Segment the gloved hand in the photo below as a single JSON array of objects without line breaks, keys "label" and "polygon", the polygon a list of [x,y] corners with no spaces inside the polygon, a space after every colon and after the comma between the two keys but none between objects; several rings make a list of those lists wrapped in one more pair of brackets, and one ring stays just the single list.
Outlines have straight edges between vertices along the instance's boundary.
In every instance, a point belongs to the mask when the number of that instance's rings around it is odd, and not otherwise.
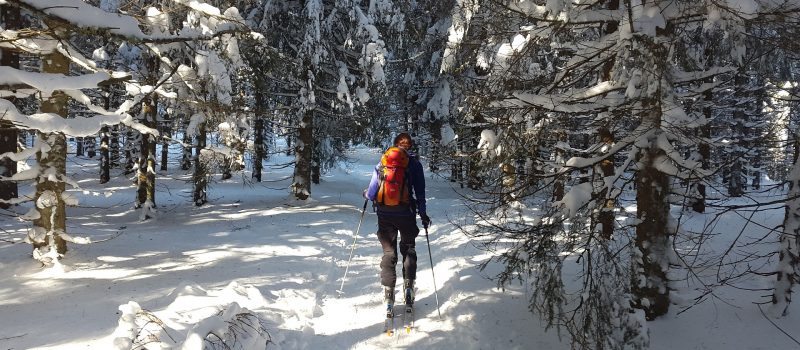
[{"label": "gloved hand", "polygon": [[369,199],[367,194],[368,190],[369,189],[364,189],[362,193],[363,198],[365,199]]},{"label": "gloved hand", "polygon": [[430,218],[428,217],[426,213],[420,213],[420,218],[424,228],[428,228],[430,226],[431,222]]}]

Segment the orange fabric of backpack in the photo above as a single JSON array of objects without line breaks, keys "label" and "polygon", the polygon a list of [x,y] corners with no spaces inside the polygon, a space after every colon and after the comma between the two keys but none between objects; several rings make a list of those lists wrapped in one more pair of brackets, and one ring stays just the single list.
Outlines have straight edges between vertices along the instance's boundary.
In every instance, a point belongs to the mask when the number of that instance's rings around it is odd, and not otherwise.
[{"label": "orange fabric of backpack", "polygon": [[408,153],[403,149],[398,147],[391,147],[384,152],[381,161],[381,166],[379,167],[380,177],[380,185],[377,195],[376,202],[388,206],[396,206],[402,204],[407,204],[409,201],[409,192],[407,186],[406,171],[409,161]]}]

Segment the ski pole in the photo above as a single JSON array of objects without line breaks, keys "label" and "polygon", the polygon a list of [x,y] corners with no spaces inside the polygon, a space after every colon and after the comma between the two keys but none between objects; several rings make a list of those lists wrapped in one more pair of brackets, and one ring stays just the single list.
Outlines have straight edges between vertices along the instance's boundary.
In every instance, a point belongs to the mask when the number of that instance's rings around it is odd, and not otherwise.
[{"label": "ski pole", "polygon": [[342,279],[342,283],[340,289],[336,292],[343,293],[343,288],[346,278],[347,273],[349,269],[350,263],[353,256],[354,250],[356,245],[356,241],[360,230],[360,228],[363,222],[364,216],[366,209],[368,200],[366,198],[361,213],[360,220],[356,231],[354,235],[354,239],[351,250],[350,255],[346,267],[345,273]]},{"label": "ski pole", "polygon": [[437,306],[437,312],[440,320],[441,318],[440,307],[439,303],[438,294],[435,277],[433,260],[432,257],[429,239],[428,233],[428,229],[427,225],[424,225],[425,233],[426,240],[429,253],[430,262],[431,266],[431,270],[433,279],[434,289],[435,298]]}]

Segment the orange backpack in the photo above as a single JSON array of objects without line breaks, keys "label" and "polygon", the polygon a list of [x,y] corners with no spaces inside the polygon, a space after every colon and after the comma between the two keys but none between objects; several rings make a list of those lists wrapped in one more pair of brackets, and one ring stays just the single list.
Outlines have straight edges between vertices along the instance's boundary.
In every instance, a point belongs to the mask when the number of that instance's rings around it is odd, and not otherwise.
[{"label": "orange backpack", "polygon": [[394,206],[409,203],[409,196],[408,185],[406,179],[406,171],[409,161],[409,157],[404,149],[397,147],[390,147],[383,155],[381,159],[381,165],[379,166],[380,182],[379,188],[375,202],[389,206]]}]

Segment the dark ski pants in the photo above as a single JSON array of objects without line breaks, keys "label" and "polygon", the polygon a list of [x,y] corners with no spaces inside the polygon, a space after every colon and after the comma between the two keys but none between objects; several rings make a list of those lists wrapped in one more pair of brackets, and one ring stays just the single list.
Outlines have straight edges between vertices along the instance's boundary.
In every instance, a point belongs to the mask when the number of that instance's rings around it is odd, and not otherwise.
[{"label": "dark ski pants", "polygon": [[381,270],[381,285],[394,287],[397,279],[396,266],[398,259],[397,251],[398,243],[398,230],[400,239],[399,245],[401,254],[403,258],[403,276],[404,280],[415,280],[417,263],[417,256],[415,248],[415,239],[418,235],[420,231],[416,224],[416,218],[413,216],[384,216],[378,215],[378,230],[377,235],[383,250],[383,256],[380,264]]}]

